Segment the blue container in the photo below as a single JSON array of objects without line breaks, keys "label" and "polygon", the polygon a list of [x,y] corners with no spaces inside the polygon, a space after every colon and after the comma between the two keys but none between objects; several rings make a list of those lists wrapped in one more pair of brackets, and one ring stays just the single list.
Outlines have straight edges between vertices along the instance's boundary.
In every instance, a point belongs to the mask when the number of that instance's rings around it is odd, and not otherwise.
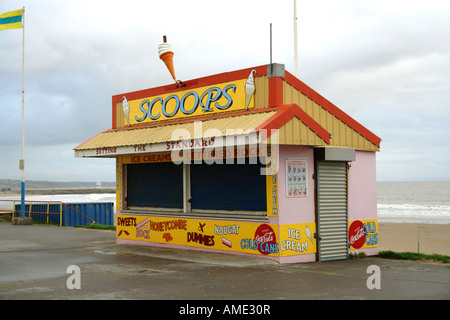
[{"label": "blue container", "polygon": [[[94,221],[99,224],[108,225],[114,225],[114,203],[110,202],[103,202],[99,203],[68,203],[62,204],[62,226],[72,226],[90,224]],[[50,214],[48,216],[49,223],[60,224],[60,213],[61,207],[60,203],[50,203],[49,205],[46,203],[32,203],[30,208],[30,204],[26,204],[25,209],[25,217],[31,216],[34,221],[47,222],[47,207]],[[20,217],[20,204],[16,204],[15,208],[16,212],[15,217]]]},{"label": "blue container", "polygon": [[63,205],[63,212],[62,217],[64,226],[72,226],[90,224],[94,221],[99,224],[108,225],[113,225],[114,221],[114,203],[73,203],[71,204]]}]

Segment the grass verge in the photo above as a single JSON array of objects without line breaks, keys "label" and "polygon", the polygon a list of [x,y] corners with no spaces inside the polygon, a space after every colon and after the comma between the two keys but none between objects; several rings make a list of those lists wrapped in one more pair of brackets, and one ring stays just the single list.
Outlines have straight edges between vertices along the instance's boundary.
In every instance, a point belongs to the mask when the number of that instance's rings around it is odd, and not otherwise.
[{"label": "grass verge", "polygon": [[450,263],[450,256],[435,254],[426,254],[410,252],[402,252],[384,251],[380,251],[378,255],[379,257],[383,258],[392,259],[415,260],[432,260],[441,262],[446,263]]}]

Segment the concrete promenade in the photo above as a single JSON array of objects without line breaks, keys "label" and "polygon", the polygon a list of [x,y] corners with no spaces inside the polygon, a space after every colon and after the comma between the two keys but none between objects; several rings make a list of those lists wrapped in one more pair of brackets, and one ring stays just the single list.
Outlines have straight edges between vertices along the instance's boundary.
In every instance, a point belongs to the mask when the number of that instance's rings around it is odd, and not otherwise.
[{"label": "concrete promenade", "polygon": [[[357,300],[450,299],[450,269],[448,264],[381,259],[376,257],[320,263],[290,264],[283,265],[256,257],[245,257],[222,254],[148,247],[115,245],[115,232],[44,225],[13,225],[9,223],[0,223],[0,300],[33,300],[37,299],[54,300],[112,300],[116,299],[151,300],[249,300]],[[380,271],[380,289],[369,289],[366,282],[372,274],[367,272],[371,265],[378,266]],[[80,289],[68,289],[68,278],[77,273],[68,272],[68,267],[74,265],[79,268]]]}]

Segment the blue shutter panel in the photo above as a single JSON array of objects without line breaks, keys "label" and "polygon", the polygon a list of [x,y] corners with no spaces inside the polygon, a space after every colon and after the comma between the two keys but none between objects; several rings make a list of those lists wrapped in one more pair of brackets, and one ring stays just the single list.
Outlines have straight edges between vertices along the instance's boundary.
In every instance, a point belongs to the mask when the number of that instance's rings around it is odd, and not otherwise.
[{"label": "blue shutter panel", "polygon": [[261,164],[203,164],[191,164],[191,187],[192,209],[242,211],[267,211],[266,196],[266,176],[260,174]]},{"label": "blue shutter panel", "polygon": [[183,169],[182,165],[176,165],[171,162],[161,162],[163,163],[141,164],[133,164],[127,165],[127,202],[129,208],[136,207],[149,207],[172,208],[183,209]]}]

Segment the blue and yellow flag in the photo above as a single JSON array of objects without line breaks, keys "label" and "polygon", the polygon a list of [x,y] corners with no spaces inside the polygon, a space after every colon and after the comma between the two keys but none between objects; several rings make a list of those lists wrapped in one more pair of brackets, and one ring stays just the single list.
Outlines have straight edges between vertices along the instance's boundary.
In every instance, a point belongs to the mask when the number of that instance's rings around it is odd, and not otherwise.
[{"label": "blue and yellow flag", "polygon": [[10,29],[23,28],[22,19],[23,13],[23,9],[12,11],[1,14],[0,15],[0,30]]}]

